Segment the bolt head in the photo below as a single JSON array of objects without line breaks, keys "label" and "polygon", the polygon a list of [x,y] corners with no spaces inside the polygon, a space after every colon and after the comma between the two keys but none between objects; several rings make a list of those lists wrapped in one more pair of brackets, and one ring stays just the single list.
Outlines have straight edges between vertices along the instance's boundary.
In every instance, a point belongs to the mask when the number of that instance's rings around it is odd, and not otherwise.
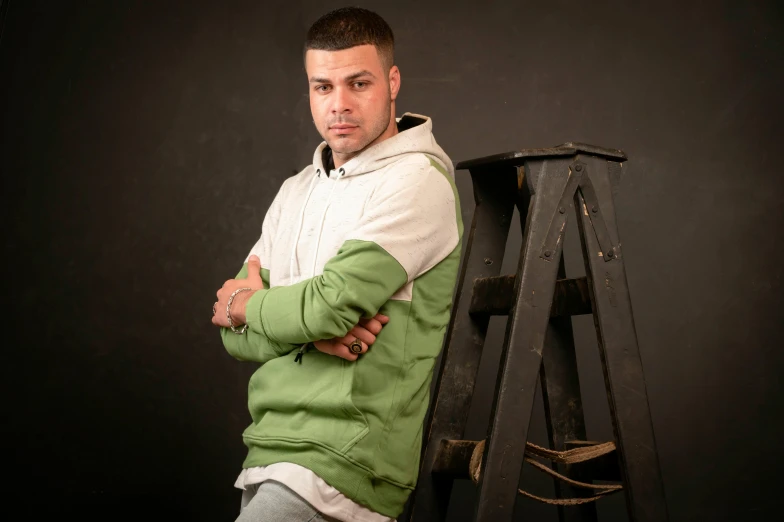
[{"label": "bolt head", "polygon": [[492,259],[488,258],[485,258],[484,261],[485,264],[489,266],[490,264],[491,266],[493,262]]},{"label": "bolt head", "polygon": [[610,249],[607,253],[607,257],[612,258],[613,258],[615,254],[613,249]]},{"label": "bolt head", "polygon": [[551,257],[552,253],[553,252],[549,251],[550,250],[544,252],[544,256],[548,258]]},{"label": "bolt head", "polygon": [[582,171],[582,165],[579,164],[575,166],[575,170],[578,172]]},{"label": "bolt head", "polygon": [[564,214],[566,210],[565,209],[564,207],[560,207],[559,209],[559,213],[562,214]]},{"label": "bolt head", "polygon": [[591,210],[593,214],[598,212],[598,208],[597,206],[593,206]]}]

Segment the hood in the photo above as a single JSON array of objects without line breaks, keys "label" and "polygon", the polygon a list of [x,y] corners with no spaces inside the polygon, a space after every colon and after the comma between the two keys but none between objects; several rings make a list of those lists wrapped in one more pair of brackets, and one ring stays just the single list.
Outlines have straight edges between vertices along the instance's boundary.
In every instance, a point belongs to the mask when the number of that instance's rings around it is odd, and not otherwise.
[{"label": "hood", "polygon": [[[346,176],[355,176],[378,170],[401,159],[407,154],[425,154],[439,163],[454,177],[454,168],[451,161],[444,151],[436,142],[432,132],[432,120],[426,116],[406,112],[402,117],[396,119],[399,133],[363,151],[342,166]],[[313,161],[314,170],[326,171],[323,164],[324,151],[328,148],[327,142],[322,142],[317,148],[314,154]]]}]

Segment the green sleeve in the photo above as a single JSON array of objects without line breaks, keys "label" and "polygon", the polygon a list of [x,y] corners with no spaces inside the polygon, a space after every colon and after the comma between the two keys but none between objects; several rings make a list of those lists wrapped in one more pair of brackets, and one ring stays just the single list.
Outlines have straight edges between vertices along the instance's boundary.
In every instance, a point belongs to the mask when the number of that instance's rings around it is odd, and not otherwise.
[{"label": "green sleeve", "polygon": [[246,304],[246,317],[249,327],[248,331],[267,339],[269,343],[293,343],[297,345],[318,340],[345,336],[359,321],[361,317],[373,317],[378,311],[408,280],[407,273],[397,260],[373,241],[349,240],[344,243],[336,256],[326,263],[322,275],[288,286],[282,286],[255,292]]},{"label": "green sleeve", "polygon": [[[241,335],[237,335],[228,328],[221,327],[221,335],[224,346],[230,355],[239,360],[263,363],[275,358],[286,355],[300,346],[291,344],[274,341],[249,328]],[[269,288],[269,273],[268,269],[261,269],[261,275],[265,288]],[[243,279],[247,277],[248,267],[245,263],[235,279]]]}]

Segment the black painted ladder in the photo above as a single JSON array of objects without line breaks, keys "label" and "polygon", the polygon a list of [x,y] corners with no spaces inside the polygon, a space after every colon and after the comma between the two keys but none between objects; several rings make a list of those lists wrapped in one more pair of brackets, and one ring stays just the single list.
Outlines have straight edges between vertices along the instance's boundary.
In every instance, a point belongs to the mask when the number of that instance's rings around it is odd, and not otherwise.
[{"label": "black painted ladder", "polygon": [[[570,316],[593,313],[614,432],[615,450],[594,461],[578,464],[558,464],[554,469],[579,481],[616,478],[622,485],[631,522],[664,522],[668,518],[644,379],[612,198],[626,156],[622,151],[569,143],[554,148],[525,150],[462,162],[456,168],[470,170],[476,205],[454,304],[426,429],[419,481],[406,514],[411,522],[445,521],[453,480],[473,477],[479,489],[474,521],[481,522],[511,522],[523,463],[537,379],[541,379],[551,449],[564,452],[586,440]],[[463,438],[490,315],[509,315],[487,440],[466,442]],[[565,280],[562,253],[564,231],[568,216],[576,213],[587,277]],[[516,275],[499,275],[515,204],[523,221],[523,241]],[[559,506],[560,521],[596,521],[595,505]],[[556,483],[558,497],[581,496],[571,485]]]}]

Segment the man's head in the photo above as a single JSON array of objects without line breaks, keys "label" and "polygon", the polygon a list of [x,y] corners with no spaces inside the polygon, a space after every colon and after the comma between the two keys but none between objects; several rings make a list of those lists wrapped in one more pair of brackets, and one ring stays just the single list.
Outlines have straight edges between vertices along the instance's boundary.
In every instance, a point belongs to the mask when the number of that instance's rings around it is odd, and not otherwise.
[{"label": "man's head", "polygon": [[315,22],[308,32],[305,47],[305,66],[308,78],[311,112],[318,131],[332,149],[336,167],[341,165],[368,147],[396,134],[395,113],[395,102],[400,86],[400,73],[394,62],[394,37],[389,25],[378,15],[362,8],[343,8],[328,13]]}]

